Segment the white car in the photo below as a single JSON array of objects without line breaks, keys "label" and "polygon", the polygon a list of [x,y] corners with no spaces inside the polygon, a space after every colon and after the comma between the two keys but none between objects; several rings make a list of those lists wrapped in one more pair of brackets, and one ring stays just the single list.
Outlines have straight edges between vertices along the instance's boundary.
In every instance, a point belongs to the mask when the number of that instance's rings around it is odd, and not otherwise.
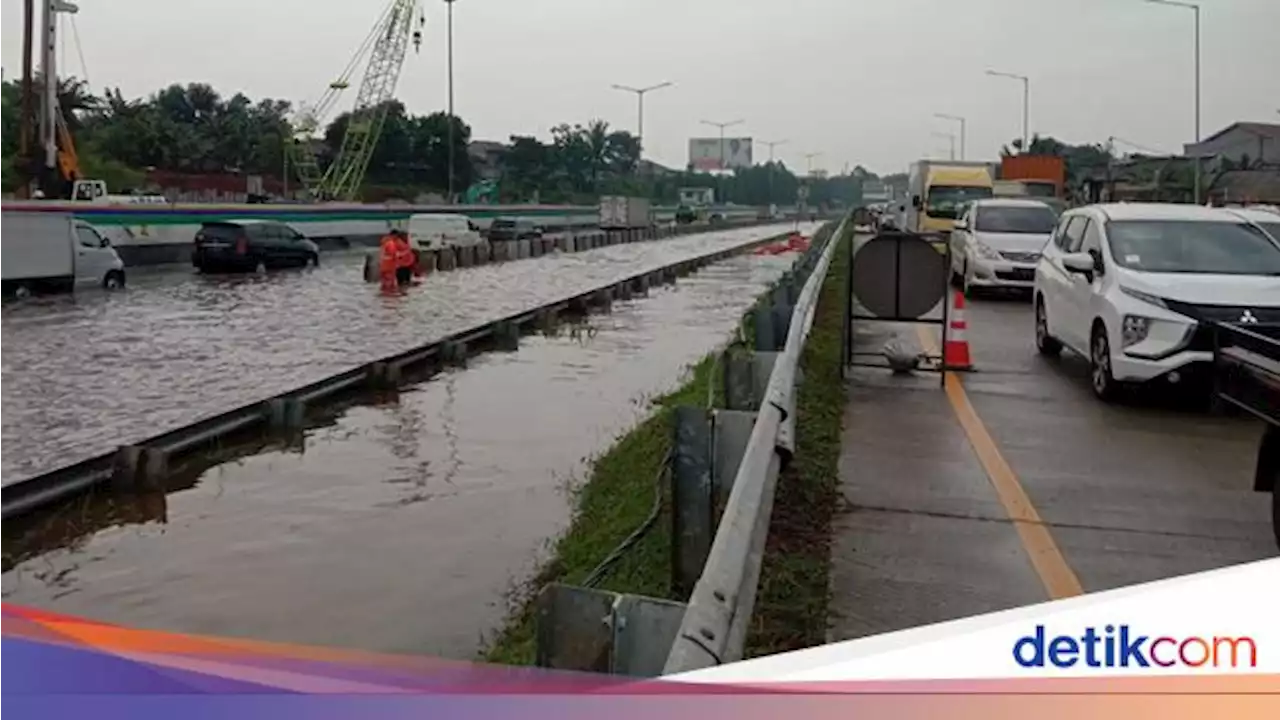
[{"label": "white car", "polygon": [[1234,210],[1185,205],[1127,203],[1086,206],[1064,212],[1035,270],[1035,341],[1040,354],[1056,355],[1064,346],[1090,360],[1092,389],[1103,400],[1113,400],[1126,385],[1155,381],[1181,383],[1199,371],[1206,372],[1212,359],[1213,321],[1248,324],[1280,322],[1280,243]]},{"label": "white car", "polygon": [[1035,272],[1041,253],[1054,230],[1057,214],[1050,206],[1037,200],[1017,198],[993,198],[973,201],[957,221],[950,237],[952,279],[968,295],[973,289],[1002,288],[1029,290],[1034,286]]}]

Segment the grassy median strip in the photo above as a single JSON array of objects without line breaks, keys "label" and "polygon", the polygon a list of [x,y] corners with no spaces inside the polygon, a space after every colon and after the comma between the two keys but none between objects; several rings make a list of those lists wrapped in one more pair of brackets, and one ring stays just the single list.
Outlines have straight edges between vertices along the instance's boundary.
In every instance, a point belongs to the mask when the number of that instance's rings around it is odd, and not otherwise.
[{"label": "grassy median strip", "polygon": [[[796,455],[779,479],[752,628],[747,640],[746,657],[755,657],[825,644],[828,614],[831,523],[839,500],[837,470],[845,395],[840,354],[847,255],[842,246],[837,248],[823,285],[810,334],[801,358],[802,378],[797,397]],[[836,239],[845,244],[852,236]]]},{"label": "grassy median strip", "polygon": [[[530,666],[535,661],[536,595],[549,583],[581,584],[606,556],[645,521],[652,511],[656,492],[661,493],[662,511],[657,521],[604,576],[596,587],[603,590],[673,599],[671,584],[671,526],[669,482],[664,473],[674,431],[674,408],[685,405],[706,405],[709,390],[717,407],[722,407],[722,372],[716,352],[694,366],[688,380],[676,390],[653,401],[656,411],[633,430],[622,436],[596,460],[586,481],[574,489],[574,516],[566,533],[557,541],[550,559],[513,599],[513,613],[482,655],[489,662]],[[824,400],[802,388],[799,399],[802,414]],[[787,553],[782,569],[793,573],[806,571],[792,556],[800,553]],[[823,623],[825,623],[826,556],[821,569]],[[834,344],[836,375],[839,379],[839,328],[837,317]],[[805,373],[821,373],[809,352],[805,354]],[[824,317],[820,306],[811,343],[820,338],[820,323]],[[750,312],[743,320],[743,338],[752,337]],[[840,403],[837,399],[835,441],[838,445]],[[830,508],[824,508],[824,527],[829,532]],[[810,431],[802,415],[799,430],[802,434]],[[779,503],[792,495],[779,488]],[[786,600],[781,596],[763,595],[767,601]],[[764,580],[786,578],[776,571]],[[824,285],[823,299],[833,291]],[[803,595],[810,595],[808,578]],[[793,500],[788,507],[803,509]],[[801,438],[801,448],[811,447]]]}]

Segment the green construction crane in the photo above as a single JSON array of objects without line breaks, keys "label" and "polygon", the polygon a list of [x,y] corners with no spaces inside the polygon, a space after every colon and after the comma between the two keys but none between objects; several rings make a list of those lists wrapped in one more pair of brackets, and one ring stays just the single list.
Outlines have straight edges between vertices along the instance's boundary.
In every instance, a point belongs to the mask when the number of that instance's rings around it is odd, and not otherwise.
[{"label": "green construction crane", "polygon": [[[424,21],[418,0],[391,0],[374,27],[339,78],[330,85],[320,101],[300,114],[295,124],[295,133],[286,146],[288,160],[312,199],[318,201],[356,201],[373,152],[381,133],[410,42],[420,51]],[[313,144],[327,114],[340,94],[350,86],[350,76],[367,53],[368,57],[363,79],[338,152],[326,168],[322,170],[315,155]]]}]

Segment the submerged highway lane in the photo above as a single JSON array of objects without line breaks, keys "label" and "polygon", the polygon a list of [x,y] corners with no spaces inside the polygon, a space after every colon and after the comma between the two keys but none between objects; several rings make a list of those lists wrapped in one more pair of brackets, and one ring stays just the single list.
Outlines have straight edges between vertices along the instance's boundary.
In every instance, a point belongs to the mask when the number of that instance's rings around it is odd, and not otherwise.
[{"label": "submerged highway lane", "polygon": [[582,253],[557,254],[433,275],[406,296],[387,298],[361,279],[361,255],[326,256],[319,269],[257,277],[211,277],[166,273],[145,277],[123,293],[43,300],[6,308],[2,317],[3,363],[3,480],[6,484],[226,410],[482,323],[653,268],[791,230],[793,223],[704,233],[659,241],[612,246]]},{"label": "submerged highway lane", "polygon": [[565,327],[555,337],[527,336],[516,353],[489,353],[472,359],[466,370],[446,372],[380,405],[351,407],[324,426],[309,430],[301,446],[268,448],[256,456],[223,463],[168,494],[73,504],[30,521],[6,522],[4,600],[139,627],[463,658],[473,657],[482,636],[505,618],[504,591],[531,575],[551,539],[569,522],[569,488],[587,470],[587,460],[649,412],[648,399],[674,387],[681,370],[728,340],[744,311],[797,257],[787,256],[734,256],[633,301],[615,303],[611,314],[589,316],[586,327]]},{"label": "submerged highway lane", "polygon": [[[1024,300],[974,300],[968,304],[968,336],[976,370],[953,378],[944,391],[935,373],[900,379],[883,370],[855,370],[850,385],[840,476],[846,510],[839,516],[832,556],[835,623],[831,639],[848,639],[1217,568],[1276,556],[1269,515],[1270,496],[1251,490],[1260,425],[1251,419],[1212,416],[1176,397],[1140,396],[1127,404],[1107,405],[1092,397],[1085,361],[1066,352],[1057,361],[1039,357],[1034,348],[1031,305]],[[906,342],[937,349],[937,333],[895,324],[893,330]]]}]

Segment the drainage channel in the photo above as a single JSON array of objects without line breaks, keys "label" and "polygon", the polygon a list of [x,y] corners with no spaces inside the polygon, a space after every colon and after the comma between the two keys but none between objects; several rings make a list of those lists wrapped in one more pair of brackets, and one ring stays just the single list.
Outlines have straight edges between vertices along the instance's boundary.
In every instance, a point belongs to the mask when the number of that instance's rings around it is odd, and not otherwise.
[{"label": "drainage channel", "polygon": [[793,264],[796,256],[738,255],[701,269],[672,286],[653,288],[648,297],[614,301],[610,313],[593,314],[554,333],[524,336],[517,352],[486,353],[372,404],[351,405],[291,441],[278,440],[251,456],[219,463],[164,491],[130,495],[98,493],[5,524],[3,596],[8,601],[140,627],[463,658],[470,657],[507,612],[503,593],[533,572],[551,539],[568,524],[573,482],[587,471],[590,458],[649,412],[648,400],[676,386],[683,370],[728,340],[744,311]]}]

